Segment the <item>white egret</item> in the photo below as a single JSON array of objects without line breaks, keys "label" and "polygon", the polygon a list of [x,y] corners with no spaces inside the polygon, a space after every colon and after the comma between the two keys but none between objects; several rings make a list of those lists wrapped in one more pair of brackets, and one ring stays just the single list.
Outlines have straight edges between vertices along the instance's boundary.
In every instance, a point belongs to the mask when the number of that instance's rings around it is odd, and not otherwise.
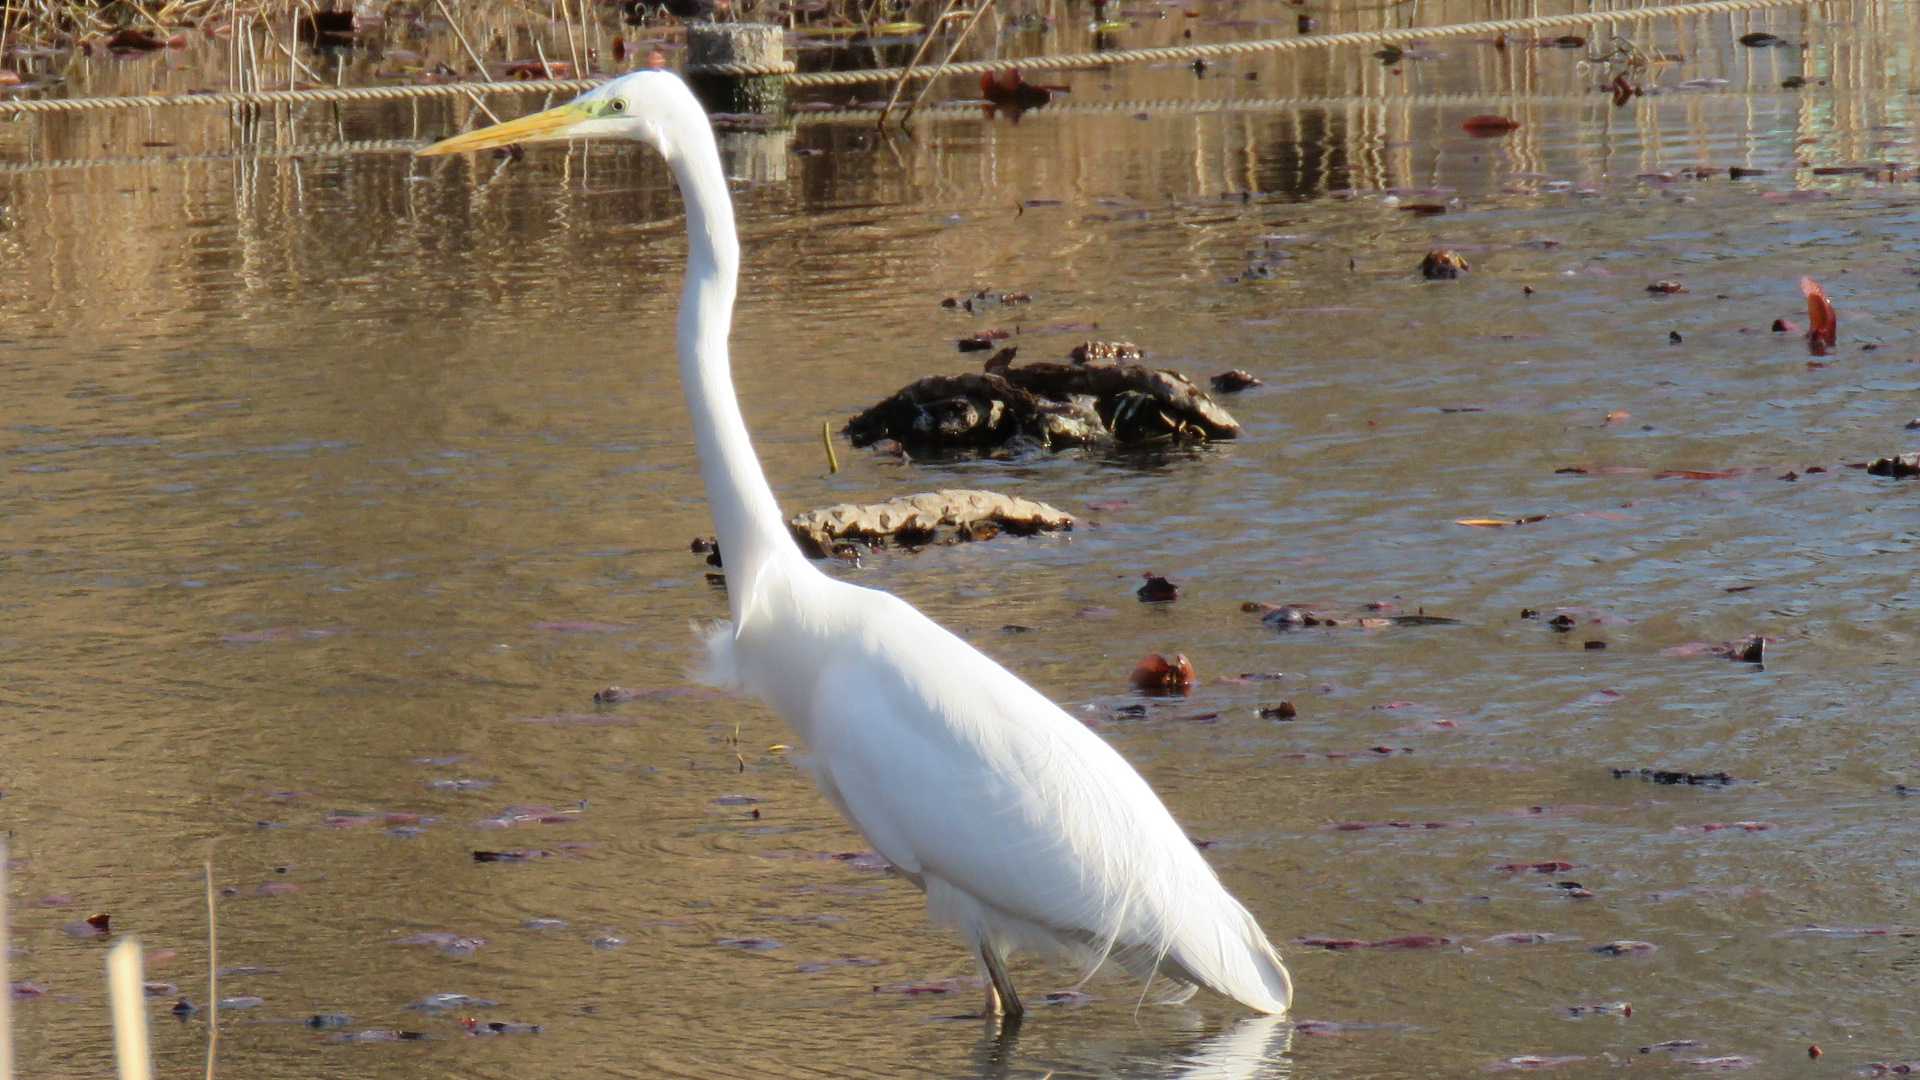
[{"label": "white egret", "polygon": [[639,139],[663,154],[686,203],[690,251],[678,322],[678,358],[708,499],[726,562],[731,619],[707,633],[711,681],[760,697],[785,719],[812,753],[808,767],[824,795],[884,858],[925,892],[930,918],[959,932],[986,970],[988,1013],[1022,1014],[1005,959],[1018,949],[1069,955],[1090,973],[1111,957],[1151,983],[1156,974],[1174,981],[1173,1001],[1204,985],[1264,1013],[1285,1013],[1292,999],[1291,977],[1254,918],[1226,889],[1148,784],[1110,745],[1026,683],[897,597],[829,578],[796,548],[759,464],[731,384],[728,344],[740,256],[732,206],[708,117],[688,87],[673,73],[646,70],[623,76],[556,108],[438,142],[420,153],[442,154],[514,144],[594,137]]}]

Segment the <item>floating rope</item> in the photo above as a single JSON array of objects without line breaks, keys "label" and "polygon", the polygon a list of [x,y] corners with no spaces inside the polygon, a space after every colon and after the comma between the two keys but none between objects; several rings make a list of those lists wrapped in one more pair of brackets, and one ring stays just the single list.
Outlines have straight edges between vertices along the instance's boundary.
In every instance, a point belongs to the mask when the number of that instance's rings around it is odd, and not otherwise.
[{"label": "floating rope", "polygon": [[[1542,95],[1506,92],[1489,94],[1454,92],[1401,95],[1343,95],[1183,100],[1122,100],[1091,102],[1057,102],[1024,113],[1024,123],[1105,115],[1152,116],[1204,115],[1281,112],[1301,109],[1369,107],[1388,105],[1424,108],[1451,108],[1505,101],[1558,105],[1599,105],[1607,100],[1601,95]],[[245,146],[206,152],[0,162],[0,175],[129,166],[162,167],[191,163],[251,160],[319,159],[380,153],[411,153],[423,145],[420,139],[393,138],[302,144]],[[877,107],[864,109],[809,110],[792,115],[788,120],[796,127],[839,124],[871,124],[880,111]],[[1739,88],[1717,87],[1685,91],[1687,98],[1706,100],[1771,96],[1790,98],[1794,96],[1778,90],[1750,91]],[[919,114],[951,119],[981,119],[985,114],[980,102],[946,102],[922,109]],[[722,130],[754,132],[755,126],[722,124]],[[1850,96],[1849,90],[1829,91],[1836,100]]]},{"label": "floating rope", "polygon": [[[1525,33],[1617,21],[1634,22],[1667,17],[1713,15],[1808,5],[1811,0],[1703,0],[1669,5],[1494,20],[1428,27],[1414,27],[1208,44],[1119,50],[899,68],[789,74],[792,64],[768,67],[732,63],[690,67],[688,74],[730,77],[780,77],[791,88],[858,85],[947,76],[975,75],[1015,68],[1049,71],[1145,63],[1170,63],[1336,47],[1402,44],[1441,38]],[[525,93],[579,93],[600,84],[597,78],[239,92],[216,92],[120,97],[0,100],[0,114],[139,108],[290,105],[317,102],[342,103],[436,97]]]}]

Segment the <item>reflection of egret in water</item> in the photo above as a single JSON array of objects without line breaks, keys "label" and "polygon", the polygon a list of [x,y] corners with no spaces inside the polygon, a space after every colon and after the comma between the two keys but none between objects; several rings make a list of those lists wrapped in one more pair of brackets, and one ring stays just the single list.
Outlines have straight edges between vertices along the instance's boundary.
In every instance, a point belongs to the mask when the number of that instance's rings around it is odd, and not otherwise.
[{"label": "reflection of egret in water", "polygon": [[[1173,1030],[1158,1036],[1127,1023],[1119,1034],[1109,1027],[1030,1028],[1031,1036],[1023,1040],[1021,1025],[988,1026],[975,1049],[972,1077],[995,1078],[1044,1074],[1057,1065],[1063,1075],[1075,1075],[1073,1062],[1099,1061],[1100,1076],[1169,1078],[1173,1080],[1262,1080],[1291,1077],[1294,1063],[1288,1056],[1295,1027],[1291,1020],[1279,1015],[1245,1017],[1212,1034],[1197,1035]],[[1125,1038],[1129,1044],[1096,1049],[1087,1044],[1101,1037],[1117,1040]]]},{"label": "reflection of egret in water", "polygon": [[1149,785],[1109,743],[1021,680],[896,597],[831,578],[802,555],[765,480],[732,387],[728,345],[740,256],[732,206],[710,120],[686,84],[662,70],[622,76],[560,107],[436,143],[425,155],[593,136],[642,140],[662,152],[687,205],[689,256],[678,334],[681,369],[710,507],[725,556],[731,623],[716,624],[707,635],[710,682],[755,694],[783,716],[813,752],[808,766],[824,795],[905,878],[924,890],[932,919],[961,933],[990,978],[985,1011],[1016,1022],[1023,1010],[1005,964],[1014,949],[1067,955],[1090,973],[1112,960],[1178,1001],[1205,986],[1263,1013],[1285,1014],[1293,998],[1290,975],[1251,913],[1231,895]]},{"label": "reflection of egret in water", "polygon": [[1294,1028],[1292,1021],[1279,1016],[1264,1015],[1241,1019],[1223,1031],[1198,1042],[1183,1057],[1171,1074],[1181,1080],[1226,1080],[1242,1078],[1288,1077],[1292,1075],[1292,1062],[1288,1055]]}]

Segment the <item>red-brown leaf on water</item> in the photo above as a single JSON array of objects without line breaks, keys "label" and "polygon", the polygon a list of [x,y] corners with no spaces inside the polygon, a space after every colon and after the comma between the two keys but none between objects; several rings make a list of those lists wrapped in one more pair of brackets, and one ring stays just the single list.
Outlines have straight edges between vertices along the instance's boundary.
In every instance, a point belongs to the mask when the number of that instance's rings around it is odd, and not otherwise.
[{"label": "red-brown leaf on water", "polygon": [[1414,934],[1395,937],[1373,942],[1371,947],[1389,949],[1414,949],[1443,947],[1452,944],[1454,939],[1438,935],[1422,934]]},{"label": "red-brown leaf on water", "polygon": [[1526,872],[1541,873],[1557,873],[1567,871],[1575,868],[1575,864],[1566,861],[1555,860],[1549,861],[1526,863],[1511,863],[1499,865],[1496,869],[1506,873],[1522,873]]},{"label": "red-brown leaf on water", "polygon": [[20,75],[16,72],[10,69],[0,68],[0,86],[7,86],[18,85],[23,81]]},{"label": "red-brown leaf on water", "polygon": [[1143,693],[1165,695],[1190,693],[1197,677],[1194,667],[1184,654],[1177,654],[1171,659],[1161,654],[1150,654],[1137,664],[1131,675],[1131,684]]},{"label": "red-brown leaf on water", "polygon": [[1710,833],[1727,830],[1736,830],[1748,832],[1770,831],[1774,826],[1770,823],[1759,821],[1736,821],[1734,822],[1722,822],[1706,823],[1699,826],[1701,831]]},{"label": "red-brown leaf on water", "polygon": [[1481,114],[1467,118],[1462,124],[1463,131],[1476,138],[1491,138],[1504,135],[1518,129],[1522,124],[1507,117],[1494,114]]},{"label": "red-brown leaf on water", "polygon": [[147,30],[129,28],[116,31],[105,40],[106,47],[111,51],[121,53],[145,52],[162,49],[166,42]]},{"label": "red-brown leaf on water", "polygon": [[979,82],[981,95],[997,106],[1025,109],[1046,105],[1054,92],[1067,92],[1068,87],[1027,83],[1016,67],[981,74]]},{"label": "red-brown leaf on water", "polygon": [[1809,277],[1803,277],[1800,284],[1802,292],[1806,300],[1810,325],[1807,333],[1809,342],[1817,349],[1823,347],[1832,348],[1837,340],[1837,315],[1833,305],[1820,285]]}]

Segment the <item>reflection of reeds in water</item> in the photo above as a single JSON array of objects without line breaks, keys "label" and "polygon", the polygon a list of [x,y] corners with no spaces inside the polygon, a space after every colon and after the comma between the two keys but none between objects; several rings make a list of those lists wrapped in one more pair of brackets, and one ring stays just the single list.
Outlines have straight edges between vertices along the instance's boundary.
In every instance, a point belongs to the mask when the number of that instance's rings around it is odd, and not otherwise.
[{"label": "reflection of reeds in water", "polygon": [[12,986],[9,970],[9,956],[10,944],[8,906],[9,884],[8,862],[9,854],[5,838],[0,836],[0,1080],[13,1080],[13,1068],[11,1012]]}]

